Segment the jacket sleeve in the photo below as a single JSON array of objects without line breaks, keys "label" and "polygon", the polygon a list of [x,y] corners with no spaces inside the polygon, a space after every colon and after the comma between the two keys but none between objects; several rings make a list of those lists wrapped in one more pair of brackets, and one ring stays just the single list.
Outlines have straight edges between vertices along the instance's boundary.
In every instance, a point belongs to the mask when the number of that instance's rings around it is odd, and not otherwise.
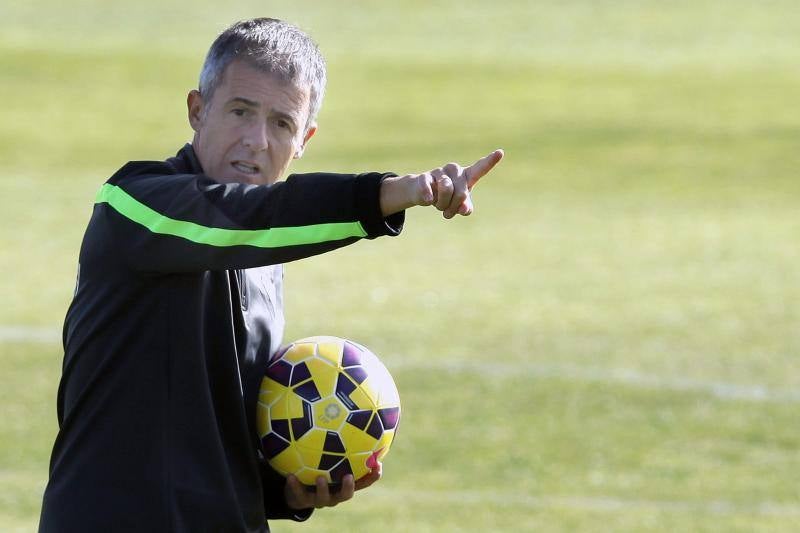
[{"label": "jacket sleeve", "polygon": [[203,175],[191,174],[162,175],[154,174],[126,174],[124,168],[102,186],[98,193],[90,225],[93,242],[84,243],[103,253],[113,253],[133,270],[149,272],[184,272],[253,267],[286,262],[326,252],[352,243],[360,239],[399,234],[404,220],[404,212],[384,218],[380,212],[379,193],[382,179],[392,174],[369,173],[357,175],[321,173],[292,175],[285,181],[271,185],[221,184]]}]

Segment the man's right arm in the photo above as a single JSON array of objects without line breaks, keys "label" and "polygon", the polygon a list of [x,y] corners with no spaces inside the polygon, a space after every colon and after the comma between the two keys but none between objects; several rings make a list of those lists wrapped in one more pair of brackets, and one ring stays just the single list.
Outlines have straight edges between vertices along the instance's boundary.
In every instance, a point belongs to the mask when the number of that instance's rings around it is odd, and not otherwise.
[{"label": "man's right arm", "polygon": [[134,270],[149,272],[183,272],[251,267],[286,262],[326,252],[364,238],[398,234],[402,230],[403,212],[385,218],[380,211],[379,193],[386,174],[307,174],[290,176],[286,181],[267,186],[219,183],[201,175],[124,174],[124,169],[99,190],[90,227],[102,227],[102,231],[95,233],[105,237],[85,244],[106,249],[101,252],[118,254]]},{"label": "man's right arm", "polygon": [[286,181],[270,185],[221,184],[202,175],[186,174],[162,175],[157,173],[127,172],[125,167],[107,182],[98,193],[90,227],[100,231],[88,232],[84,244],[99,254],[113,253],[133,270],[147,272],[184,272],[253,267],[287,262],[319,254],[368,238],[400,234],[404,220],[404,210],[413,206],[433,205],[448,218],[472,213],[471,189],[504,157],[502,150],[496,150],[467,168],[451,163],[424,173],[401,176],[373,173],[356,175],[323,173],[292,175]]}]

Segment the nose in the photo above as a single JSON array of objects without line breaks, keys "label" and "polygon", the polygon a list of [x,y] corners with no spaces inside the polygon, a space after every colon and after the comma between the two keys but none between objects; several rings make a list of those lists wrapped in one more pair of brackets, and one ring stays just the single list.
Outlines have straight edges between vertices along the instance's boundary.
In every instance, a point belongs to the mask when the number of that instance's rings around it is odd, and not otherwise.
[{"label": "nose", "polygon": [[256,152],[268,149],[269,143],[266,124],[261,123],[257,123],[248,128],[244,135],[242,140],[244,147]]}]

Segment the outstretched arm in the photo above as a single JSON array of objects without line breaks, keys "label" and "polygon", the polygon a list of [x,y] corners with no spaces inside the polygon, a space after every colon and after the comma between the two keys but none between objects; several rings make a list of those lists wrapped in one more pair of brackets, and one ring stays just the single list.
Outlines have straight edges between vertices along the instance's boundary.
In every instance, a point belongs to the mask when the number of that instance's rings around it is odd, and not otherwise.
[{"label": "outstretched arm", "polygon": [[[360,239],[399,234],[402,227],[402,213],[392,217],[382,216],[379,207],[381,181],[388,176],[380,173],[352,174],[313,173],[289,176],[285,182],[258,186],[235,183],[221,183],[201,174],[171,174],[168,166],[158,163],[150,164],[132,163],[113,176],[99,191],[90,225],[97,229],[88,233],[81,254],[81,264],[96,263],[106,265],[109,259],[136,271],[153,272],[193,272],[251,267],[282,263],[315,255],[348,245]],[[95,254],[95,260],[85,254]]]}]

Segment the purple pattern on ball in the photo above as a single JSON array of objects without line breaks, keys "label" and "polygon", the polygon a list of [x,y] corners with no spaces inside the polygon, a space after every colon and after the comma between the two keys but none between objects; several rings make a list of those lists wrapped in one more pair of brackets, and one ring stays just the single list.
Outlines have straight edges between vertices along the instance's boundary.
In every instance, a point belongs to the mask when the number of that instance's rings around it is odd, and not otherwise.
[{"label": "purple pattern on ball", "polygon": [[310,378],[311,374],[307,364],[303,362],[295,366],[292,372],[291,381],[291,385],[293,386],[306,380]]},{"label": "purple pattern on ball", "polygon": [[353,474],[352,468],[349,460],[346,458],[330,471],[331,479],[333,483],[340,483],[343,477],[349,474]]},{"label": "purple pattern on ball", "polygon": [[328,430],[323,448],[324,452],[337,453],[345,453],[345,447],[340,437],[336,432],[329,431]]},{"label": "purple pattern on ball", "polygon": [[266,376],[277,382],[285,386],[289,386],[292,367],[292,365],[283,360],[279,360],[269,366],[266,372]]},{"label": "purple pattern on ball", "polygon": [[343,374],[339,374],[337,379],[336,390],[335,394],[338,399],[351,411],[358,409],[357,405],[350,399],[349,395],[356,389],[356,385],[348,378]]},{"label": "purple pattern on ball", "polygon": [[393,429],[396,427],[399,420],[399,416],[400,410],[397,406],[392,408],[380,409],[379,408],[378,412],[384,428],[388,430]]},{"label": "purple pattern on ball", "polygon": [[308,381],[292,389],[294,393],[306,400],[312,402],[319,400],[321,396],[314,382],[312,381]]},{"label": "purple pattern on ball", "polygon": [[352,425],[360,429],[364,430],[367,426],[373,411],[370,410],[353,411],[348,415],[347,422]]},{"label": "purple pattern on ball", "polygon": [[270,421],[272,432],[287,440],[291,440],[291,436],[289,430],[289,421],[284,419],[274,419]]},{"label": "purple pattern on ball", "polygon": [[288,442],[273,433],[268,433],[261,440],[264,453],[267,459],[272,459],[289,446]]},{"label": "purple pattern on ball", "polygon": [[337,378],[336,391],[337,395],[342,394],[342,395],[349,396],[357,387],[355,383],[354,383],[343,374],[339,374]]},{"label": "purple pattern on ball", "polygon": [[301,437],[311,429],[313,424],[312,409],[311,404],[307,402],[303,402],[303,407],[304,415],[300,418],[295,418],[291,420],[292,432],[295,441]]},{"label": "purple pattern on ball", "polygon": [[359,384],[363,382],[367,377],[367,372],[363,367],[359,366],[354,366],[343,369],[355,382]]},{"label": "purple pattern on ball", "polygon": [[384,430],[379,416],[374,416],[366,432],[377,440],[381,438]]},{"label": "purple pattern on ball", "polygon": [[342,460],[342,456],[326,454],[322,454],[318,467],[321,470],[329,470],[338,464]]},{"label": "purple pattern on ball", "polygon": [[344,342],[343,348],[342,361],[342,367],[346,367],[353,366],[361,364],[361,350],[354,345],[348,342]]}]

